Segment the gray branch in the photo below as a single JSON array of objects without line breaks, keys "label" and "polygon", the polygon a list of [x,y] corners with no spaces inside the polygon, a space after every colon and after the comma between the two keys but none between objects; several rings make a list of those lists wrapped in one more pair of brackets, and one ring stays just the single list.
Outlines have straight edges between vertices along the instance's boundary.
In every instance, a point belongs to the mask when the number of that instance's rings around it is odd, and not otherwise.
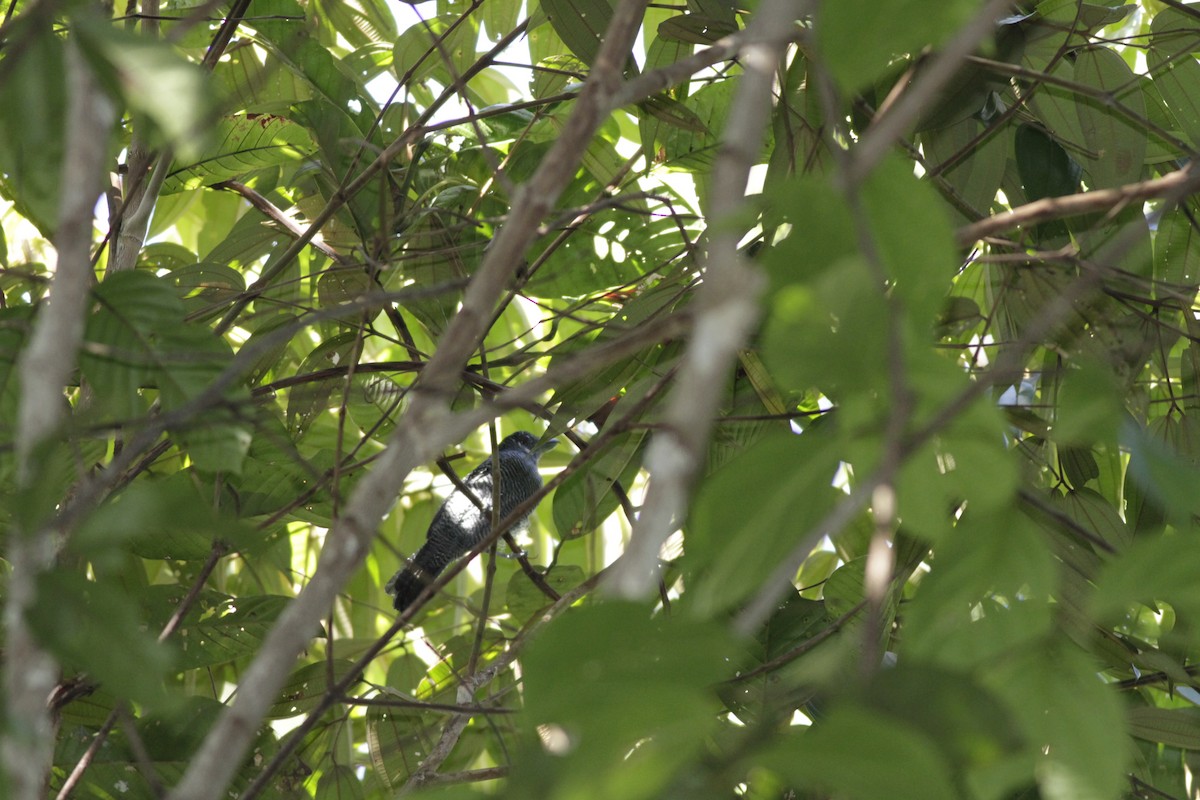
[{"label": "gray branch", "polygon": [[739,232],[732,223],[742,206],[751,167],[759,160],[771,109],[775,75],[804,8],[801,0],[764,0],[746,30],[740,57],[745,70],[732,104],[712,182],[710,238],[703,284],[698,292],[692,338],[668,403],[663,425],[648,447],[645,466],[651,477],[645,501],[633,530],[628,549],[614,565],[609,587],[620,596],[639,599],[650,593],[659,579],[658,554],[667,537],[682,524],[692,484],[704,460],[713,421],[732,366],[760,316],[759,298],[765,283],[762,273],[738,254]]},{"label": "gray branch", "polygon": [[[83,334],[88,293],[92,282],[91,253],[94,226],[93,209],[101,191],[109,132],[115,120],[115,111],[73,42],[70,38],[64,44],[68,102],[66,149],[62,165],[58,225],[54,238],[57,260],[48,300],[40,306],[29,340],[19,358],[20,394],[15,443],[19,484],[26,487],[38,479],[38,449],[55,434],[67,411],[64,389],[74,371]],[[4,616],[6,631],[4,685],[8,716],[2,747],[12,800],[37,800],[42,797],[53,751],[53,727],[47,701],[60,672],[56,660],[37,643],[24,618],[36,602],[37,575],[53,566],[57,540],[56,531],[44,529],[24,530],[15,527],[10,536],[7,557],[12,567]]]}]

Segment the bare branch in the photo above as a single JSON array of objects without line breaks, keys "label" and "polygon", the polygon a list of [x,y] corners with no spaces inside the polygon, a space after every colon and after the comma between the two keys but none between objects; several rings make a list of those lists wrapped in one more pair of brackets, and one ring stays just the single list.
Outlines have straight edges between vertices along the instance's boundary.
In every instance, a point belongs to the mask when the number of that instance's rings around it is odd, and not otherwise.
[{"label": "bare branch", "polygon": [[[68,408],[63,391],[73,373],[83,335],[86,304],[92,282],[91,253],[94,226],[93,209],[101,191],[109,132],[115,120],[115,112],[74,43],[70,38],[64,44],[68,99],[67,139],[61,174],[58,228],[54,240],[58,260],[48,300],[42,305],[18,364],[21,392],[15,438],[19,485],[26,486],[38,479],[38,449],[54,435]],[[58,679],[58,666],[53,656],[41,648],[26,624],[26,612],[36,604],[37,576],[53,565],[58,537],[52,529],[24,530],[13,528],[6,556],[12,567],[4,616],[6,630],[4,684],[8,717],[3,744],[3,754],[13,800],[35,800],[43,795],[54,744],[48,699]]]},{"label": "bare branch", "polygon": [[634,527],[628,549],[614,565],[610,587],[621,597],[640,598],[652,592],[659,582],[658,556],[661,546],[682,521],[692,483],[703,460],[714,416],[739,349],[743,346],[760,315],[758,299],[765,283],[762,274],[738,254],[739,233],[732,223],[742,204],[751,166],[758,161],[770,112],[775,71],[793,35],[804,5],[798,0],[769,0],[760,6],[746,31],[741,60],[746,69],[731,107],[720,156],[714,166],[712,208],[713,227],[704,279],[697,296],[693,337],[668,403],[663,425],[647,449],[646,466],[651,478],[644,505]]},{"label": "bare branch", "polygon": [[[694,74],[719,62],[734,58],[746,45],[753,34],[751,29],[745,29],[724,37],[689,57],[637,76],[623,86],[615,101],[618,106],[634,103],[686,81]],[[786,28],[790,41],[798,41],[803,33],[790,22]]]},{"label": "bare branch", "polygon": [[1180,169],[1157,178],[1123,186],[1057,197],[1044,198],[961,227],[955,232],[958,244],[966,246],[985,237],[1051,220],[1093,213],[1119,211],[1130,203],[1162,198],[1181,191],[1188,195],[1200,188],[1200,178],[1194,170]]}]

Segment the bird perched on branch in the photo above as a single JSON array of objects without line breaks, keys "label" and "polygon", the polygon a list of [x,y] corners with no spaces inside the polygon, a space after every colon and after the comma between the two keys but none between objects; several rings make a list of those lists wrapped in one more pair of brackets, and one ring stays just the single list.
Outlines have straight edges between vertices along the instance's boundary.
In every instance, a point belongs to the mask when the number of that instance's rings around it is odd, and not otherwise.
[{"label": "bird perched on branch", "polygon": [[[475,547],[490,534],[493,517],[493,459],[489,458],[469,473],[462,482],[476,499],[469,498],[460,488],[456,488],[437,511],[428,529],[426,541],[407,566],[396,573],[384,588],[393,597],[395,610],[402,611],[411,604],[425,587],[452,561]],[[543,485],[538,469],[538,458],[558,442],[554,438],[539,444],[537,437],[527,431],[518,431],[500,442],[496,459],[499,464],[499,519],[502,520],[518,506],[536,493]]]}]

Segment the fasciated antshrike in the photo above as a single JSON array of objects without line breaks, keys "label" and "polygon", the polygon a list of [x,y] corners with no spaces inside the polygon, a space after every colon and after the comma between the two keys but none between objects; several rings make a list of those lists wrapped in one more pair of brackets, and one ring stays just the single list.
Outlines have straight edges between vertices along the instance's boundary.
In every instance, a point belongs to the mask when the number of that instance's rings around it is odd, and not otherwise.
[{"label": "fasciated antshrike", "polygon": [[[490,534],[493,516],[493,459],[489,458],[469,473],[462,482],[478,500],[477,504],[458,487],[450,494],[434,516],[427,533],[426,541],[407,566],[396,573],[384,588],[393,597],[395,610],[402,611],[411,604],[425,587],[452,561],[475,547]],[[554,438],[539,444],[537,437],[528,432],[518,431],[505,438],[499,445],[497,456],[500,477],[499,496],[499,519],[503,519],[515,508],[528,499],[542,487],[542,480],[538,470],[538,458],[558,442]]]}]

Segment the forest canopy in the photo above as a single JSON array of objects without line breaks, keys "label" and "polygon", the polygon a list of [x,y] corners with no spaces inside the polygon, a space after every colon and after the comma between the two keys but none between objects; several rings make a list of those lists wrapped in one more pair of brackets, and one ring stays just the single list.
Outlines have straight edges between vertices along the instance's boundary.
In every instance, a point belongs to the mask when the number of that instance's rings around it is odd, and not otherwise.
[{"label": "forest canopy", "polygon": [[[414,792],[440,797],[1169,800],[1200,797],[1200,320],[1200,4],[882,0],[422,0],[233,0],[226,2],[7,0],[0,23],[0,545],[3,781],[9,798],[386,798]],[[422,546],[439,506],[517,430],[557,444],[540,456],[542,487],[398,613],[384,587]]]}]

